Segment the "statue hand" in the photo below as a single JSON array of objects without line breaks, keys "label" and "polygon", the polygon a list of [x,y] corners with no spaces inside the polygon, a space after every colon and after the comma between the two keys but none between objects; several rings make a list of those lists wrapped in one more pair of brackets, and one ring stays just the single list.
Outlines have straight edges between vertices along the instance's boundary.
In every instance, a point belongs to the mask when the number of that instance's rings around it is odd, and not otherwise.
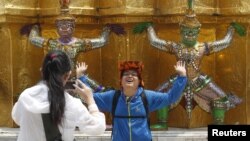
[{"label": "statue hand", "polygon": [[181,76],[186,76],[186,73],[185,62],[182,61],[178,61],[176,65],[174,66],[177,73]]},{"label": "statue hand", "polygon": [[77,61],[76,68],[76,74],[77,78],[79,78],[84,75],[88,67],[89,66],[85,64],[85,62],[78,63]]},{"label": "statue hand", "polygon": [[149,27],[153,25],[153,23],[151,22],[144,22],[140,23],[134,26],[133,31],[134,34],[141,33]]},{"label": "statue hand", "polygon": [[30,32],[33,27],[37,28],[38,32],[39,30],[40,32],[41,28],[39,23],[35,23],[31,24],[27,24],[23,26],[20,30],[20,34],[23,35],[27,35],[28,36]]},{"label": "statue hand", "polygon": [[123,27],[119,24],[106,24],[106,27],[112,32],[113,32],[118,35],[122,35],[126,34],[124,27]]},{"label": "statue hand", "polygon": [[242,25],[236,22],[232,22],[229,27],[228,30],[228,31],[233,30],[235,29],[237,33],[241,36],[246,36],[246,32],[247,30],[245,29],[247,28]]}]

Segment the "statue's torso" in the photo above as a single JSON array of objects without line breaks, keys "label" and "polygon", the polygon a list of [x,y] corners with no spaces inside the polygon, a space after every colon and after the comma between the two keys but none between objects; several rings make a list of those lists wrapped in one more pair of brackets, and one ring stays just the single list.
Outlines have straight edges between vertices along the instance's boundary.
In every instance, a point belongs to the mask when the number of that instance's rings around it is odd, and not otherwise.
[{"label": "statue's torso", "polygon": [[181,60],[185,62],[187,73],[188,79],[192,79],[191,80],[197,77],[200,73],[200,66],[201,60],[204,54],[204,48],[203,44],[198,44],[194,47],[186,47],[185,45],[181,44],[177,44],[177,45],[174,50],[174,52],[177,58],[177,60]]},{"label": "statue's torso", "polygon": [[49,39],[48,46],[48,50],[56,50],[58,49],[63,51],[67,53],[72,60],[74,60],[77,55],[79,51],[83,50],[83,43],[79,40],[76,39],[73,43],[67,44],[63,44],[56,39],[51,39],[50,41]]}]

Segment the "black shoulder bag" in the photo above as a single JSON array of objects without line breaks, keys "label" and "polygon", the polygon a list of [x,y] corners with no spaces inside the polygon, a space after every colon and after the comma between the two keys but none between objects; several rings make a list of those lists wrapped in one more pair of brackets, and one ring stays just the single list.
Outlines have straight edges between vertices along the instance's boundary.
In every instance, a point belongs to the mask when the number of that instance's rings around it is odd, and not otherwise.
[{"label": "black shoulder bag", "polygon": [[45,132],[46,140],[47,141],[63,141],[62,138],[62,136],[59,130],[57,125],[52,122],[51,115],[52,114],[48,113],[46,114],[40,114],[42,115],[42,119]]}]

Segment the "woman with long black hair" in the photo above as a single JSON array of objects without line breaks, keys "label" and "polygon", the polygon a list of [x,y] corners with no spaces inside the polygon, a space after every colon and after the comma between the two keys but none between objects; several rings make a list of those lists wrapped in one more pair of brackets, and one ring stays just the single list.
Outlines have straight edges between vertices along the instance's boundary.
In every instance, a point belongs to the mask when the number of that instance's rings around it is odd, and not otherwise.
[{"label": "woman with long black hair", "polygon": [[65,91],[65,86],[70,76],[71,72],[71,65],[69,57],[63,51],[55,50],[50,52],[45,56],[42,67],[42,79],[39,83],[32,87],[28,88],[22,92],[18,100],[15,104],[12,110],[12,117],[15,122],[20,126],[20,132],[18,136],[18,141],[44,141],[53,140],[74,141],[74,136],[73,134],[76,126],[85,133],[94,135],[103,133],[105,130],[105,118],[104,114],[99,111],[96,105],[90,88],[81,83],[75,85],[75,91],[80,97],[84,98],[88,106],[88,110],[79,99],[73,97],[66,92]]}]

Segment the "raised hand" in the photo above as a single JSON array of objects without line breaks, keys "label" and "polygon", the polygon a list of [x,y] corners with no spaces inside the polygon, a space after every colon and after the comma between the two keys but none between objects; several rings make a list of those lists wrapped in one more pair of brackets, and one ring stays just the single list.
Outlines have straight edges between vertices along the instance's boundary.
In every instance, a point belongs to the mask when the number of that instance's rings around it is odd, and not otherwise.
[{"label": "raised hand", "polygon": [[35,23],[31,24],[27,24],[23,26],[20,30],[20,34],[23,35],[29,36],[30,32],[31,32],[32,28],[34,28],[38,29],[39,33],[41,31],[41,27],[39,23]]},{"label": "raised hand", "polygon": [[124,28],[125,27],[123,27],[119,24],[106,24],[106,27],[109,28],[110,31],[113,32],[118,35],[122,35],[126,34],[126,32]]},{"label": "raised hand", "polygon": [[181,76],[186,76],[186,73],[185,62],[182,61],[178,61],[176,65],[174,66],[177,73]]},{"label": "raised hand", "polygon": [[77,62],[76,67],[76,74],[77,78],[79,78],[84,75],[88,67],[88,64],[87,66],[85,62],[80,62],[82,63]]}]

